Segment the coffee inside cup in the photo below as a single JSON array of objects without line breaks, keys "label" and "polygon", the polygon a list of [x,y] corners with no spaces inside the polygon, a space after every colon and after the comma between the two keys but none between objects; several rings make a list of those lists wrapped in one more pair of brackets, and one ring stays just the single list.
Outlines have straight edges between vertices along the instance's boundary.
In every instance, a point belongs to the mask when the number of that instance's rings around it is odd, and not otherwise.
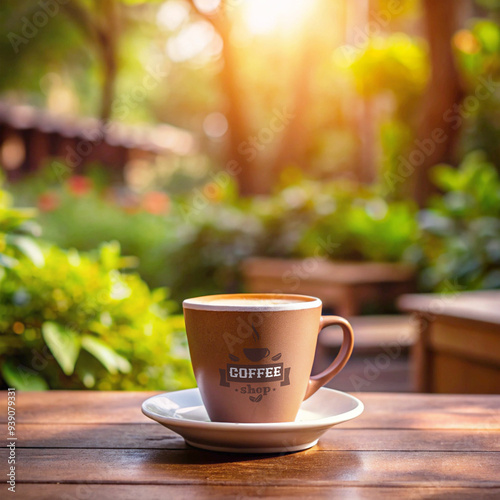
[{"label": "coffee inside cup", "polygon": [[237,296],[231,295],[208,296],[194,299],[188,299],[184,301],[184,307],[196,309],[229,310],[258,310],[262,311],[285,310],[302,309],[316,307],[321,304],[320,300],[313,297],[302,296],[298,297],[280,297],[280,295],[266,296],[258,294],[238,294]]},{"label": "coffee inside cup", "polygon": [[251,298],[247,299],[218,299],[208,302],[213,305],[242,306],[258,306],[290,304],[299,303],[304,301],[299,300],[281,299],[266,299]]}]

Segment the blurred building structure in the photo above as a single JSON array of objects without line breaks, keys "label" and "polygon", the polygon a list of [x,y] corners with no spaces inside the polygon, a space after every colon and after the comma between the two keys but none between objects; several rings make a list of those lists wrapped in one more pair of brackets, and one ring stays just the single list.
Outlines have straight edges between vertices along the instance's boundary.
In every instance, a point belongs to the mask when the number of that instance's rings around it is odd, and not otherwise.
[{"label": "blurred building structure", "polygon": [[4,168],[9,179],[14,180],[38,169],[52,160],[60,160],[55,163],[61,171],[79,172],[89,163],[98,162],[121,173],[129,161],[140,159],[153,159],[157,156],[166,155],[174,155],[181,156],[191,154],[197,150],[197,141],[193,134],[185,130],[165,124],[157,125],[128,125],[116,122],[104,123],[97,119],[54,114],[32,106],[15,104],[0,100],[0,163]]}]

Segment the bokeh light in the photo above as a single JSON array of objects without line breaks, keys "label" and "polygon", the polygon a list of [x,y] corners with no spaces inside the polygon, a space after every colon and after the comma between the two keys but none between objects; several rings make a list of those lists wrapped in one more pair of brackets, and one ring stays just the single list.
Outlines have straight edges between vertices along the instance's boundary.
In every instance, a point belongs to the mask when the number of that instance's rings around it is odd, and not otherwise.
[{"label": "bokeh light", "polygon": [[175,37],[170,38],[167,43],[166,50],[170,59],[175,62],[180,62],[189,60],[199,56],[211,57],[219,54],[222,49],[222,41],[219,35],[215,31],[211,24],[205,21],[201,20],[184,27]]},{"label": "bokeh light", "polygon": [[199,11],[203,13],[211,13],[216,11],[220,5],[221,4],[221,0],[194,0],[194,3]]},{"label": "bokeh light", "polygon": [[225,135],[228,129],[228,122],[224,114],[217,112],[213,112],[206,116],[203,123],[203,129],[206,135],[211,138],[219,138]]},{"label": "bokeh light", "polygon": [[157,15],[157,24],[160,26],[172,31],[177,29],[189,19],[189,6],[183,1],[168,1],[159,8]]}]

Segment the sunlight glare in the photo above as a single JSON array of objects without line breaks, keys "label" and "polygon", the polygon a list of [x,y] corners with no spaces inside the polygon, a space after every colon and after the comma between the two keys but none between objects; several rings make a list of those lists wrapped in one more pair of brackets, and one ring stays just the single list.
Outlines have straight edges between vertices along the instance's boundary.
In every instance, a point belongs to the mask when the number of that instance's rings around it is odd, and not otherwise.
[{"label": "sunlight glare", "polygon": [[257,34],[266,34],[278,28],[283,28],[288,29],[300,26],[307,14],[311,9],[314,0],[246,0],[243,9],[244,20],[250,32]]},{"label": "sunlight glare", "polygon": [[167,54],[172,61],[177,62],[182,62],[203,55],[210,57],[216,56],[222,49],[222,42],[221,37],[217,34],[212,26],[206,21],[201,20],[188,25],[179,32],[176,36],[169,39],[166,46]]},{"label": "sunlight glare", "polygon": [[157,13],[157,24],[171,31],[174,31],[179,28],[182,24],[186,22],[189,17],[189,6],[185,2],[175,1],[169,1],[162,4]]}]

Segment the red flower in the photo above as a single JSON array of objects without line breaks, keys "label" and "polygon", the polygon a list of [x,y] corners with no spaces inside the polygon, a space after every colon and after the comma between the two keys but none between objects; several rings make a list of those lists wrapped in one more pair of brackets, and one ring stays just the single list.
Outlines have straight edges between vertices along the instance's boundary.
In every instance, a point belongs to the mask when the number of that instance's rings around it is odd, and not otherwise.
[{"label": "red flower", "polygon": [[37,205],[40,211],[47,212],[53,211],[59,207],[60,203],[59,197],[56,193],[52,192],[47,192],[40,195],[37,202]]},{"label": "red flower", "polygon": [[68,179],[68,185],[70,192],[76,196],[82,196],[88,193],[92,188],[92,183],[90,179],[86,177],[82,176],[73,176]]},{"label": "red flower", "polygon": [[152,191],[145,194],[142,201],[142,206],[144,210],[152,214],[159,215],[168,213],[170,206],[170,199],[168,195],[162,192],[158,191]]}]

